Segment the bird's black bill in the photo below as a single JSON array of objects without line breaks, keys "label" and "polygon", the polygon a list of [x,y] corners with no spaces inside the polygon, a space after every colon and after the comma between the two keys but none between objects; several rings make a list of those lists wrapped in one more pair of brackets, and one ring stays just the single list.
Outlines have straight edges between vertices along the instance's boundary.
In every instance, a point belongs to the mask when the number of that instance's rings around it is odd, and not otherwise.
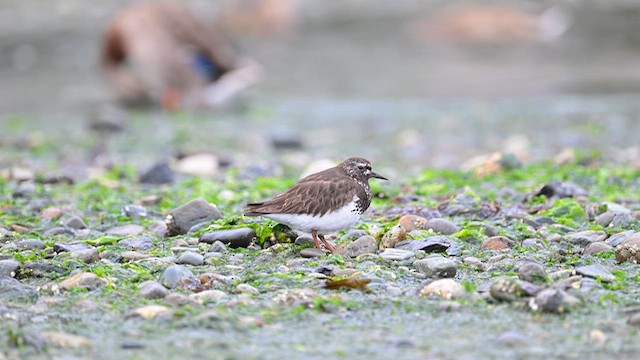
[{"label": "bird's black bill", "polygon": [[387,178],[377,173],[372,171],[370,175],[370,177],[375,178],[376,178],[384,180],[388,180]]}]

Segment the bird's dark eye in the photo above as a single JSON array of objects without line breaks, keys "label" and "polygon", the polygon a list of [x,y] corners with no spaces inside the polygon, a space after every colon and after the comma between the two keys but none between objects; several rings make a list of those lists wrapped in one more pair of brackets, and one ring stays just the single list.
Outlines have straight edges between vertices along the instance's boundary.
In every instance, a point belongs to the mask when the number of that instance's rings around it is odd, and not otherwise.
[{"label": "bird's dark eye", "polygon": [[359,166],[358,164],[358,169],[363,170],[366,168],[365,165],[360,164]]}]

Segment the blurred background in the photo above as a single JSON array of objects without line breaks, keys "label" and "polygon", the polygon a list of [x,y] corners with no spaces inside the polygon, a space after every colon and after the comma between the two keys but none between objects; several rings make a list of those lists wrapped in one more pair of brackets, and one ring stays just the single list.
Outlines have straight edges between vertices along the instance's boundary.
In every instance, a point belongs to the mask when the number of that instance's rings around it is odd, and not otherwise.
[{"label": "blurred background", "polygon": [[0,0],[0,166],[17,165],[73,172],[82,167],[127,162],[143,168],[169,157],[201,152],[212,153],[222,162],[268,164],[279,161],[301,167],[318,158],[341,159],[351,155],[363,155],[381,166],[404,172],[426,167],[461,168],[483,160],[477,157],[503,151],[523,162],[569,155],[567,148],[599,152],[609,160],[640,165],[637,135],[640,131],[640,1],[486,1],[350,0],[334,1],[312,0],[195,0],[182,2],[205,23],[217,23],[236,50],[262,64],[262,80],[223,107],[214,109],[166,111],[159,107],[127,109],[116,105],[98,65],[100,38],[110,18],[131,1],[37,0]]}]

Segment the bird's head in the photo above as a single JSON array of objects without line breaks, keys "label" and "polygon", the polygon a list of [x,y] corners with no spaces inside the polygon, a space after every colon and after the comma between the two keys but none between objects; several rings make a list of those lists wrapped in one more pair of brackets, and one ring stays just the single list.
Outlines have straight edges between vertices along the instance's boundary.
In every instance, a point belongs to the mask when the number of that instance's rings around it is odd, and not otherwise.
[{"label": "bird's head", "polygon": [[389,180],[381,175],[373,171],[371,165],[369,161],[363,158],[356,157],[352,157],[345,160],[340,165],[348,175],[354,178],[359,179],[368,180],[371,178],[376,178],[384,180]]}]

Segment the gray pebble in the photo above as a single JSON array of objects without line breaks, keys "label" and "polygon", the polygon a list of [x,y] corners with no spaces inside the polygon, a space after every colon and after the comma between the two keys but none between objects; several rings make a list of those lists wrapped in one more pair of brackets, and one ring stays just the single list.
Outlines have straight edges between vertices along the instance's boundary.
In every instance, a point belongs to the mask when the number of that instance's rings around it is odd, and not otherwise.
[{"label": "gray pebble", "polygon": [[209,203],[203,199],[195,199],[171,211],[164,220],[167,225],[169,235],[175,235],[186,234],[192,226],[205,222],[217,219],[221,219],[222,215],[216,206]]},{"label": "gray pebble", "polygon": [[22,264],[18,261],[13,259],[2,259],[4,260],[0,260],[0,277],[5,276],[12,277],[14,278]]},{"label": "gray pebble", "polygon": [[228,250],[225,244],[221,241],[215,241],[211,246],[209,249],[210,252],[213,252],[223,254],[228,252]]},{"label": "gray pebble", "polygon": [[49,237],[57,235],[70,235],[74,236],[76,234],[74,230],[74,229],[66,227],[55,227],[50,229],[49,229],[42,233],[43,238],[44,237]]},{"label": "gray pebble", "polygon": [[130,217],[136,220],[140,219],[142,217],[146,217],[147,215],[147,209],[144,207],[136,205],[130,205],[132,204],[128,205],[125,205],[122,209],[122,214],[125,216]]},{"label": "gray pebble", "polygon": [[215,243],[216,241],[220,241],[225,244],[228,244],[232,248],[245,248],[249,246],[256,236],[255,230],[251,228],[237,228],[235,229],[219,230],[203,234],[200,238],[200,242],[209,243]]},{"label": "gray pebble", "polygon": [[27,240],[23,240],[16,242],[16,246],[19,248],[24,249],[44,249],[45,245],[44,242],[38,239],[25,239]]},{"label": "gray pebble", "polygon": [[97,249],[93,248],[88,249],[78,250],[77,250],[70,252],[70,257],[78,259],[86,263],[93,263],[99,260],[99,257]]},{"label": "gray pebble", "polygon": [[604,227],[608,226],[612,221],[614,218],[616,214],[611,211],[607,211],[595,217],[595,219],[596,224],[597,224]]},{"label": "gray pebble", "polygon": [[486,270],[486,266],[479,259],[475,257],[465,257],[462,261],[473,269],[481,272]]},{"label": "gray pebble", "polygon": [[128,224],[126,225],[118,226],[107,229],[105,233],[108,235],[118,236],[122,236],[137,235],[143,232],[145,230],[142,226],[135,224]]},{"label": "gray pebble", "polygon": [[436,218],[428,220],[425,228],[444,235],[450,235],[455,233],[460,230],[458,226],[452,222],[446,219],[440,218]]},{"label": "gray pebble", "polygon": [[150,281],[146,281],[139,285],[138,291],[141,296],[147,299],[157,299],[164,298],[170,293],[163,285],[156,281],[148,280]]},{"label": "gray pebble", "polygon": [[300,251],[300,255],[303,257],[307,258],[311,258],[320,257],[328,253],[321,249],[318,249],[314,247],[315,248],[305,248]]},{"label": "gray pebble", "polygon": [[613,248],[612,247],[612,246],[604,242],[593,242],[588,245],[583,251],[583,255],[594,255],[600,253],[605,252]]},{"label": "gray pebble", "polygon": [[365,231],[360,229],[353,229],[348,232],[341,238],[344,240],[355,240],[367,235],[369,234]]},{"label": "gray pebble", "polygon": [[355,241],[348,244],[344,249],[343,255],[353,258],[368,253],[375,254],[377,250],[377,244],[374,238],[368,235],[366,235],[359,238]]},{"label": "gray pebble", "polygon": [[36,188],[34,183],[32,182],[26,182],[19,184],[14,190],[12,196],[15,198],[24,198],[31,197],[35,195],[36,195]]},{"label": "gray pebble", "polygon": [[547,281],[548,276],[543,266],[537,262],[531,261],[526,261],[519,267],[518,272],[518,278],[522,280],[534,283],[543,283]]},{"label": "gray pebble", "polygon": [[615,247],[618,245],[627,238],[637,233],[635,232],[630,230],[611,235],[606,241],[606,243],[607,243],[613,247]]},{"label": "gray pebble", "polygon": [[315,246],[315,245],[311,236],[304,234],[306,235],[301,235],[296,238],[294,242],[295,245],[299,246],[310,247]]},{"label": "gray pebble", "polygon": [[144,236],[140,237],[124,239],[118,242],[117,245],[122,247],[131,248],[131,249],[144,251],[148,250],[153,246],[153,242],[151,238]]},{"label": "gray pebble", "polygon": [[438,255],[433,255],[420,260],[415,261],[413,265],[417,270],[424,274],[429,278],[449,278],[454,277],[457,271],[456,264],[455,262],[451,260]]},{"label": "gray pebble", "polygon": [[189,269],[182,265],[173,265],[166,268],[160,277],[159,282],[163,285],[168,288],[175,288],[183,279],[190,280],[195,280],[195,276],[193,274]]},{"label": "gray pebble", "polygon": [[74,229],[78,230],[87,228],[86,224],[82,218],[78,216],[73,216],[64,222],[64,226]]},{"label": "gray pebble", "polygon": [[33,302],[38,298],[38,294],[37,290],[29,286],[24,285],[17,280],[11,277],[7,276],[0,276],[0,301],[13,302],[18,302],[22,303],[27,302]]},{"label": "gray pebble", "polygon": [[197,266],[205,264],[204,263],[204,256],[195,252],[190,251],[186,251],[179,256],[176,262],[178,264],[185,264]]},{"label": "gray pebble", "polygon": [[69,252],[83,250],[90,249],[94,248],[90,245],[85,243],[80,242],[74,243],[68,244],[70,243],[56,242],[58,243],[54,243],[53,250],[54,252],[58,253],[65,252]]},{"label": "gray pebble", "polygon": [[383,252],[379,254],[383,259],[396,261],[400,261],[408,259],[414,256],[416,254],[412,251],[404,250],[392,248],[388,248],[383,251]]},{"label": "gray pebble", "polygon": [[570,242],[577,245],[582,246],[586,246],[593,242],[598,242],[603,241],[607,238],[607,234],[603,231],[588,230],[584,231],[568,234],[564,237]]},{"label": "gray pebble", "polygon": [[451,246],[450,240],[445,236],[437,235],[439,236],[430,236],[424,239],[416,240],[405,240],[398,242],[395,246],[396,249],[408,250],[413,252],[420,250],[426,252],[426,253],[443,252],[447,251]]},{"label": "gray pebble", "polygon": [[149,184],[172,184],[175,180],[175,175],[168,162],[166,161],[162,161],[155,164],[139,176],[139,182]]},{"label": "gray pebble", "polygon": [[580,275],[592,278],[600,278],[604,282],[611,282],[615,281],[615,277],[608,269],[603,266],[599,264],[592,265],[582,266],[575,269],[575,272]]}]

